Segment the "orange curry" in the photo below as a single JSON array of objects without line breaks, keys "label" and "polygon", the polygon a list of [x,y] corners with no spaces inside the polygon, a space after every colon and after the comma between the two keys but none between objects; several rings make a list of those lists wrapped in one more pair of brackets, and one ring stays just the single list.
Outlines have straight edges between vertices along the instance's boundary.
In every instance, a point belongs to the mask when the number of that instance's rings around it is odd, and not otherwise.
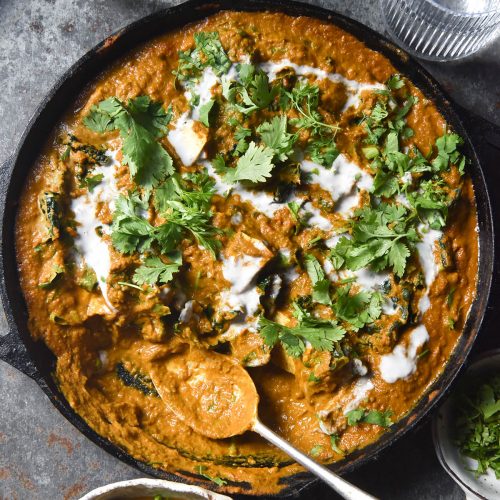
[{"label": "orange curry", "polygon": [[[18,213],[17,256],[34,339],[42,339],[57,357],[56,380],[71,406],[96,431],[138,459],[170,472],[204,475],[231,492],[242,491],[234,482],[250,482],[254,493],[277,493],[283,486],[280,480],[301,468],[250,431],[227,439],[211,439],[198,434],[168,408],[148,373],[174,354],[180,371],[183,353],[192,348],[225,355],[246,368],[258,390],[260,419],[296,446],[325,464],[345,459],[350,452],[371,443],[411,410],[444,367],[460,335],[475,293],[478,253],[474,193],[458,138],[429,100],[384,57],[334,25],[315,19],[272,13],[225,12],[159,37],[123,57],[86,88],[55,131],[27,180]],[[213,389],[218,373],[207,373],[195,382],[206,412],[217,418],[239,418],[220,409],[232,396]]]}]

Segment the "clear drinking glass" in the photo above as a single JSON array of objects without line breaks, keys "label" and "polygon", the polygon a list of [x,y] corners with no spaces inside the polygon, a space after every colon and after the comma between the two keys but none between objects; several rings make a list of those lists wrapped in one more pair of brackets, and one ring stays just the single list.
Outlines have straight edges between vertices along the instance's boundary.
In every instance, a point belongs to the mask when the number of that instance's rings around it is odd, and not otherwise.
[{"label": "clear drinking glass", "polygon": [[496,36],[500,23],[500,0],[380,0],[386,26],[392,37],[407,51],[417,56],[425,59],[442,61],[463,58],[475,52],[484,46]]}]

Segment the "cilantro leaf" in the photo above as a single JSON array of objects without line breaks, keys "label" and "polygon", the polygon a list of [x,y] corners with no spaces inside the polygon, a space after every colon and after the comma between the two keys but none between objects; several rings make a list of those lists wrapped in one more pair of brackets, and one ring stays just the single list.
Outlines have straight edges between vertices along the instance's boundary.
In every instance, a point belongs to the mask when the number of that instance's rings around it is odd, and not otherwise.
[{"label": "cilantro leaf", "polygon": [[246,139],[252,135],[252,131],[248,128],[241,126],[243,125],[238,125],[235,131],[234,137],[237,143],[234,149],[233,156],[239,156],[243,154],[247,151],[249,146]]},{"label": "cilantro leaf", "polygon": [[211,67],[216,75],[220,76],[228,72],[232,64],[221,43],[218,32],[199,32],[194,34],[195,49],[184,51],[179,51],[179,61],[177,70],[173,72],[178,80],[189,84],[191,80],[195,79],[200,76],[202,70],[207,67]]},{"label": "cilantro leaf", "polygon": [[267,74],[262,70],[250,64],[240,64],[238,67],[238,72],[241,82],[235,82],[224,79],[222,87],[223,95],[229,103],[233,105],[236,110],[246,115],[258,110],[269,107],[279,92],[279,87],[270,84]]},{"label": "cilantro leaf", "polygon": [[368,206],[355,211],[355,219],[351,220],[352,238],[342,237],[331,252],[332,262],[337,269],[344,267],[354,271],[369,266],[376,271],[381,271],[390,268],[400,277],[404,274],[407,260],[414,245],[420,239],[414,226],[415,221],[411,212],[402,205],[381,203],[377,206],[372,207]]},{"label": "cilantro leaf", "polygon": [[372,323],[380,317],[382,312],[382,305],[384,300],[382,294],[378,292],[362,291],[357,293],[351,294],[351,285],[347,285],[337,289],[332,306],[337,318],[347,322],[352,330],[356,331],[368,324]]},{"label": "cilantro leaf", "polygon": [[297,316],[299,320],[297,326],[293,327],[287,327],[261,316],[259,320],[259,332],[267,346],[273,347],[279,340],[288,354],[294,357],[298,357],[302,355],[306,348],[306,342],[309,342],[314,349],[321,351],[329,351],[333,350],[334,343],[340,341],[345,335],[345,330],[334,321],[319,319],[301,311]]},{"label": "cilantro leaf", "polygon": [[332,450],[336,453],[340,455],[344,455],[344,452],[340,449],[338,445],[339,437],[337,434],[331,434],[330,437],[330,441]]},{"label": "cilantro leaf", "polygon": [[497,374],[491,373],[481,377],[468,379],[456,399],[455,405],[457,414],[455,434],[457,438],[457,444],[462,454],[477,461],[477,467],[475,471],[476,477],[487,473],[488,469],[492,469],[498,479],[500,475],[500,457],[498,452],[500,439],[500,378]]},{"label": "cilantro leaf", "polygon": [[422,220],[426,221],[432,229],[441,229],[445,226],[448,215],[448,210],[454,199],[454,198],[443,181],[427,180],[420,183],[418,190],[407,193],[407,198],[409,203],[417,212]]},{"label": "cilantro leaf", "polygon": [[207,249],[214,256],[220,244],[214,237],[221,232],[211,224],[210,202],[214,192],[214,181],[205,173],[199,173],[186,177],[193,185],[193,189],[188,189],[180,177],[174,175],[157,188],[154,195],[154,203],[157,210],[167,221],[156,228],[156,239],[163,252],[171,251],[177,246],[185,229],[193,235],[200,245]]},{"label": "cilantro leaf", "polygon": [[127,254],[137,251],[142,252],[151,248],[154,238],[154,228],[148,221],[140,216],[140,212],[147,210],[147,205],[136,192],[127,197],[123,195],[119,195],[116,201],[116,207],[113,218],[111,237],[112,242],[115,248],[122,253]]},{"label": "cilantro leaf", "polygon": [[209,115],[215,103],[214,99],[210,99],[207,103],[203,104],[199,109],[199,121],[205,125],[207,127],[209,127]]},{"label": "cilantro leaf", "polygon": [[440,172],[448,170],[450,164],[454,164],[458,166],[462,174],[465,163],[465,159],[464,158],[457,149],[458,146],[463,144],[463,139],[456,134],[452,133],[450,134],[446,134],[438,138],[435,144],[437,151],[437,155],[434,160],[432,160],[431,164],[435,172]]},{"label": "cilantro leaf", "polygon": [[232,64],[224,49],[220,40],[218,32],[200,32],[194,34],[196,49],[202,53],[205,59],[204,64],[212,67],[217,76],[220,76],[228,72]]},{"label": "cilantro leaf", "polygon": [[269,122],[263,122],[257,129],[257,131],[260,135],[262,140],[266,146],[273,150],[276,159],[280,161],[285,161],[293,151],[293,145],[297,139],[297,135],[288,133],[287,130],[287,119],[286,115],[279,115],[281,116],[276,116]]},{"label": "cilantro leaf", "polygon": [[312,138],[308,144],[306,151],[310,156],[312,161],[326,167],[331,167],[333,163],[340,153],[337,148],[335,143],[332,137],[321,137],[319,138]]},{"label": "cilantro leaf", "polygon": [[173,274],[177,272],[182,264],[182,256],[180,252],[176,251],[169,254],[169,263],[165,263],[157,256],[150,257],[146,258],[143,264],[135,270],[132,280],[135,284],[140,285],[148,284],[149,285],[154,285],[157,283],[166,283],[172,280]]},{"label": "cilantro leaf", "polygon": [[321,136],[327,131],[335,133],[340,128],[336,125],[331,125],[324,122],[322,116],[318,110],[319,102],[319,87],[306,82],[300,81],[291,91],[281,88],[281,94],[280,103],[283,110],[293,109],[298,113],[299,117],[290,121],[293,125],[300,129],[309,129],[314,136]]},{"label": "cilantro leaf", "polygon": [[174,170],[171,157],[156,139],[165,134],[172,115],[171,109],[164,111],[161,104],[151,101],[148,96],[140,96],[128,101],[126,105],[115,97],[109,98],[92,107],[88,115],[83,119],[83,123],[94,132],[102,133],[112,130],[119,130],[122,141],[123,163],[129,166],[131,177],[138,183],[147,188],[155,186],[168,175],[172,174]]},{"label": "cilantro leaf", "polygon": [[272,162],[274,155],[273,150],[266,146],[257,145],[252,141],[244,155],[239,158],[235,168],[227,170],[224,177],[226,181],[232,183],[244,180],[249,181],[254,183],[263,182],[269,177],[274,166]]},{"label": "cilantro leaf", "polygon": [[391,418],[392,412],[391,410],[382,412],[375,410],[367,410],[362,408],[358,408],[350,411],[346,414],[347,418],[347,422],[350,426],[354,425],[358,425],[360,423],[366,423],[374,425],[378,425],[382,427],[390,427],[392,424]]},{"label": "cilantro leaf", "polygon": [[123,253],[142,252],[150,249],[154,242],[164,254],[176,249],[186,232],[191,233],[198,243],[205,248],[214,256],[220,244],[214,237],[221,232],[211,224],[210,200],[213,194],[213,181],[205,174],[195,174],[191,179],[197,183],[193,189],[187,188],[181,178],[177,176],[171,177],[156,189],[154,195],[154,206],[165,222],[157,226],[153,225],[141,215],[148,209],[148,203],[140,198],[138,194],[134,193],[128,196],[120,195],[117,200],[113,220],[111,239],[116,249]]},{"label": "cilantro leaf", "polygon": [[308,254],[305,258],[305,264],[307,272],[311,280],[313,287],[313,292],[312,297],[313,301],[323,304],[331,304],[331,300],[329,292],[330,282],[326,277],[323,269],[320,263],[314,255]]},{"label": "cilantro leaf", "polygon": [[82,181],[80,185],[80,187],[87,187],[88,191],[92,192],[95,187],[101,183],[104,177],[105,176],[101,173],[102,174],[97,174],[93,176],[89,176],[87,175]]}]

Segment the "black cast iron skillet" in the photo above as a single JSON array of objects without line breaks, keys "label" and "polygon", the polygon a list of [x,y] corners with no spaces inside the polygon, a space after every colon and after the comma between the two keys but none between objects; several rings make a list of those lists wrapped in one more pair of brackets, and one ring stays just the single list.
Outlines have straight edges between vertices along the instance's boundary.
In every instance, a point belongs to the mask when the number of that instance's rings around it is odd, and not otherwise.
[{"label": "black cast iron skillet", "polygon": [[[449,99],[439,86],[421,66],[381,35],[346,17],[321,8],[285,0],[219,0],[211,3],[201,0],[191,0],[179,6],[160,11],[131,24],[108,38],[86,54],[63,75],[42,102],[25,130],[19,146],[8,167],[3,166],[0,184],[2,207],[0,270],[2,274],[0,289],[9,329],[6,337],[0,337],[0,358],[34,379],[65,418],[99,446],[126,463],[150,475],[177,481],[202,482],[202,478],[189,472],[182,477],[160,471],[134,458],[96,433],[74,412],[58,389],[51,375],[56,359],[44,344],[31,339],[27,323],[27,310],[19,282],[14,245],[15,221],[18,202],[26,177],[47,139],[48,134],[87,84],[119,57],[131,49],[155,36],[198,20],[223,9],[251,11],[262,10],[280,11],[293,15],[305,15],[331,22],[360,39],[369,47],[385,55],[400,72],[408,76],[437,106],[449,124],[465,139],[464,151],[471,161],[468,171],[473,180],[478,212],[480,257],[479,262],[477,293],[462,335],[443,373],[432,385],[415,408],[376,442],[351,454],[343,461],[331,467],[338,473],[346,473],[371,460],[419,422],[445,393],[465,361],[478,332],[486,309],[492,278],[494,258],[494,245],[491,206],[479,159],[468,131]],[[313,481],[309,474],[297,474],[287,479],[285,487],[280,496],[295,495]],[[249,484],[238,485],[251,494]]]}]

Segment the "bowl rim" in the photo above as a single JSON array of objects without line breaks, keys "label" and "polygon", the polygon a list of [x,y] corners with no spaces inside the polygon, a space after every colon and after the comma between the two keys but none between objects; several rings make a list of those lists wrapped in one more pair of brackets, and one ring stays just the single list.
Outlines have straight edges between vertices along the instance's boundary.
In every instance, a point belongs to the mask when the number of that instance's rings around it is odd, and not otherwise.
[{"label": "bowl rim", "polygon": [[125,488],[140,486],[149,486],[153,488],[163,489],[169,489],[164,493],[193,493],[197,494],[202,498],[209,500],[231,500],[231,497],[205,489],[205,488],[184,483],[152,478],[135,478],[137,479],[126,480],[110,483],[91,490],[78,500],[99,500],[100,496],[107,493],[117,492],[118,493]]}]

